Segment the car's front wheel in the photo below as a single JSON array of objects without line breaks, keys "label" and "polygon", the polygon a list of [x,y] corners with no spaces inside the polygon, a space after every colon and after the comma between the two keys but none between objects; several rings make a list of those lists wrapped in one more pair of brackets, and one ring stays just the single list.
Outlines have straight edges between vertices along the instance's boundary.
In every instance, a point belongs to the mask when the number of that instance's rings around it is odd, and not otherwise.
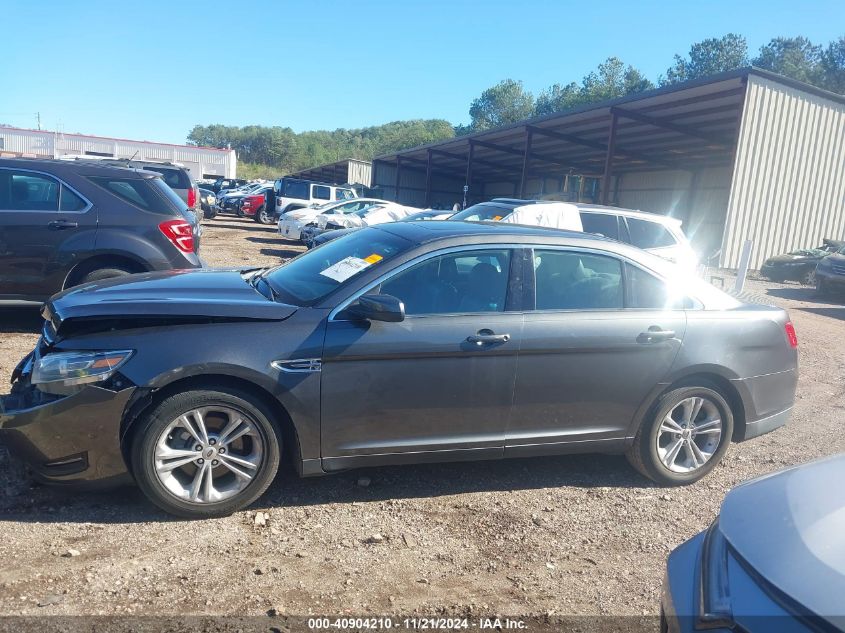
[{"label": "car's front wheel", "polygon": [[716,390],[708,386],[686,386],[671,390],[662,397],[647,420],[643,422],[627,455],[629,462],[643,475],[662,485],[682,485],[692,483],[702,478],[716,466],[725,454],[733,432],[733,414],[724,397]]},{"label": "car's front wheel", "polygon": [[165,511],[186,518],[202,518],[228,515],[249,505],[263,493],[272,481],[278,469],[281,450],[279,434],[270,414],[262,404],[250,395],[236,390],[218,388],[192,390],[169,396],[156,405],[141,421],[131,446],[131,460],[133,473],[139,486],[150,500]]}]

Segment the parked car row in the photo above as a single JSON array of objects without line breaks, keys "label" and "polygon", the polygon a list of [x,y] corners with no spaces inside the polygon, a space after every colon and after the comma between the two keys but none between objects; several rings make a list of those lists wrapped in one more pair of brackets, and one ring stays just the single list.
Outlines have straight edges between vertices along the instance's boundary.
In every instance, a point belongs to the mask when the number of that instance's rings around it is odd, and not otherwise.
[{"label": "parked car row", "polygon": [[[836,275],[831,275],[833,266],[822,266],[822,272],[821,287],[818,287],[816,273],[822,261],[834,254],[840,254],[845,247],[845,241],[829,239],[824,239],[821,246],[809,249],[800,249],[768,258],[764,263],[760,270],[761,275],[769,280],[781,283],[788,280],[800,282],[804,285],[817,286],[819,291],[823,293],[826,291],[825,285],[829,283],[837,283]],[[829,281],[828,277],[833,277]]]}]

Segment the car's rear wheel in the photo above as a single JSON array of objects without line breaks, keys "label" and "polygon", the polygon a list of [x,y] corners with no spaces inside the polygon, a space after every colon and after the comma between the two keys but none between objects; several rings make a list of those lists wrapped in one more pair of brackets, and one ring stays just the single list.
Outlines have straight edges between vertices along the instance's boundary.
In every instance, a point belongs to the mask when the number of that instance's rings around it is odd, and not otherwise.
[{"label": "car's rear wheel", "polygon": [[123,276],[132,274],[132,272],[123,268],[112,266],[111,267],[107,267],[95,269],[87,273],[79,279],[79,284],[85,283]]},{"label": "car's rear wheel", "polygon": [[261,208],[255,216],[255,220],[261,224],[265,225],[274,224],[274,217],[272,213],[271,213],[266,206]]},{"label": "car's rear wheel", "polygon": [[816,277],[815,273],[815,269],[810,269],[802,275],[801,283],[806,286],[814,286]]},{"label": "car's rear wheel", "polygon": [[270,415],[262,404],[248,394],[222,388],[196,390],[179,393],[164,399],[141,421],[131,446],[131,463],[137,483],[150,500],[165,511],[186,518],[200,518],[228,515],[249,505],[263,493],[272,481],[278,469],[281,450],[279,435]]},{"label": "car's rear wheel", "polygon": [[682,485],[692,483],[702,478],[716,466],[725,454],[733,432],[733,414],[726,400],[720,393],[710,386],[685,386],[671,390],[662,397],[647,420],[641,425],[634,442],[627,454],[628,460],[643,475],[662,485]]}]

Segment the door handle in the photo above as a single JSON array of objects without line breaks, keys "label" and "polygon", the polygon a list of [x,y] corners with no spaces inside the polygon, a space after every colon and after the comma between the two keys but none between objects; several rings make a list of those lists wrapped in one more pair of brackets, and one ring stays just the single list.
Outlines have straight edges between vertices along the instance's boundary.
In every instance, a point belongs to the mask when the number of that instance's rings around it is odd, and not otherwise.
[{"label": "door handle", "polygon": [[65,220],[56,220],[49,222],[47,226],[51,229],[56,230],[61,230],[78,227],[78,223]]},{"label": "door handle", "polygon": [[639,334],[636,341],[641,344],[652,344],[668,340],[675,338],[675,331],[671,330],[665,330],[657,326],[650,326],[648,330]]},{"label": "door handle", "polygon": [[486,329],[482,329],[477,334],[468,336],[465,341],[481,346],[486,344],[501,343],[507,343],[510,339],[510,334],[494,334],[492,330]]}]

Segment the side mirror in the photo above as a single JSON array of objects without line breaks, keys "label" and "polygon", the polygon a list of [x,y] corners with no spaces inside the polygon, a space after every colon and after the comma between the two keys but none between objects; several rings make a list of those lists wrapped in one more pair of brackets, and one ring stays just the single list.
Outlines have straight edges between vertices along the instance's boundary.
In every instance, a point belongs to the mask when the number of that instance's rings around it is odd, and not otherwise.
[{"label": "side mirror", "polygon": [[364,320],[391,322],[400,322],[404,320],[405,316],[405,311],[404,304],[398,298],[388,295],[362,295],[356,302],[348,307],[347,310],[353,317]]}]

